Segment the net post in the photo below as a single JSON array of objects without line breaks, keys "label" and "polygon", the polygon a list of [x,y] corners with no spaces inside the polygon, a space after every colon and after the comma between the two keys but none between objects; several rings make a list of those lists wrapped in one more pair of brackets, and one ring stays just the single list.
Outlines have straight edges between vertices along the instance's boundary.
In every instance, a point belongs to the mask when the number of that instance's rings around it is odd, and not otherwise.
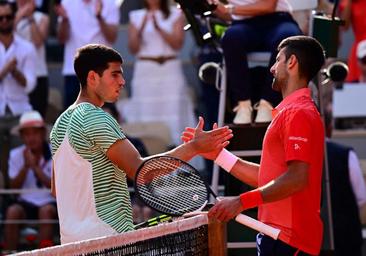
[{"label": "net post", "polygon": [[208,228],[208,238],[209,254],[207,255],[214,256],[226,256],[227,254],[227,240],[226,223],[220,221],[216,219],[211,218],[209,219]]}]

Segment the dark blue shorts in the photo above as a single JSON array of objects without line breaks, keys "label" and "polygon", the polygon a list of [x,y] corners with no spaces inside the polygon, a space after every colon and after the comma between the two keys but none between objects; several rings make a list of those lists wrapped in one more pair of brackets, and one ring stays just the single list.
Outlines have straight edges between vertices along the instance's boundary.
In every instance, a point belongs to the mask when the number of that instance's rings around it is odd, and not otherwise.
[{"label": "dark blue shorts", "polygon": [[275,240],[272,238],[261,233],[259,233],[256,240],[258,256],[308,256],[309,254],[303,252],[298,249],[291,246],[279,240]]}]

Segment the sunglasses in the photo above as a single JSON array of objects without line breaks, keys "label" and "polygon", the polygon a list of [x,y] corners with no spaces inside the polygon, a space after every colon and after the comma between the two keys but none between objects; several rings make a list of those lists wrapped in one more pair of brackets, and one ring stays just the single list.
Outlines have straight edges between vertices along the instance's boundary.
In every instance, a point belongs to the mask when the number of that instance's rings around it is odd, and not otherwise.
[{"label": "sunglasses", "polygon": [[15,15],[9,14],[7,15],[1,15],[0,18],[0,22],[4,20],[7,21],[13,20],[14,16]]}]

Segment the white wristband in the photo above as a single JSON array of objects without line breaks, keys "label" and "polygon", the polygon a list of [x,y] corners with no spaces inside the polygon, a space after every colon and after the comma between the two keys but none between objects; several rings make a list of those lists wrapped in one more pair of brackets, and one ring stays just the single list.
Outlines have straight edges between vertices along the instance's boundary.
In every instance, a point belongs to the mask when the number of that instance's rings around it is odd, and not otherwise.
[{"label": "white wristband", "polygon": [[227,150],[226,149],[222,149],[222,150],[219,154],[215,160],[215,163],[225,170],[225,171],[230,172],[233,167],[239,158]]}]

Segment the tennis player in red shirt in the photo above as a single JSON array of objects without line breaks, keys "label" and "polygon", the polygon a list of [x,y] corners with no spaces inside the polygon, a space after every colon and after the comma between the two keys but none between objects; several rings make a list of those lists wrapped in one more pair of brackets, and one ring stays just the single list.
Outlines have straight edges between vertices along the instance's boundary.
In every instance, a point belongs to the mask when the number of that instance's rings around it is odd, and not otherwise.
[{"label": "tennis player in red shirt", "polygon": [[[213,152],[203,155],[207,158],[212,159],[224,169],[240,180],[256,188],[236,197],[224,199],[216,203],[214,207],[209,211],[209,216],[214,217],[222,221],[228,221],[246,209],[258,207],[258,220],[281,230],[278,240],[274,240],[270,237],[260,233],[257,237],[258,256],[319,255],[323,234],[323,227],[320,215],[321,181],[322,172],[324,137],[324,127],[319,113],[310,95],[309,82],[318,72],[324,63],[324,51],[320,43],[311,37],[303,36],[294,36],[284,40],[279,44],[278,53],[275,64],[270,68],[274,77],[272,85],[273,89],[282,93],[283,100],[273,111],[273,119],[266,132],[263,142],[263,147],[260,165],[239,159],[225,149],[220,152]],[[194,132],[194,128],[187,128],[181,137],[185,141],[190,140]]]}]

